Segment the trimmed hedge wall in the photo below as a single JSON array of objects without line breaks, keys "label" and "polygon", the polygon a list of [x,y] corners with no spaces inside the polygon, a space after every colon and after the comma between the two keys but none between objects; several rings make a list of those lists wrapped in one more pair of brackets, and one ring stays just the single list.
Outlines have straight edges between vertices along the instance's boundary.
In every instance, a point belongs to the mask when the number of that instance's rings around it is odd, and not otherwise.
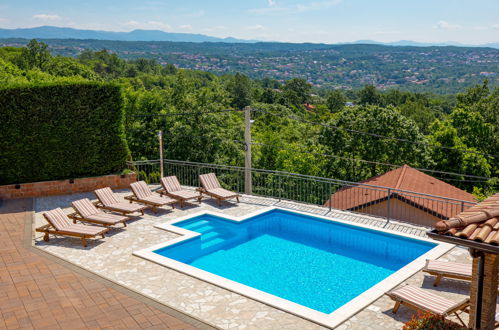
[{"label": "trimmed hedge wall", "polygon": [[129,151],[125,139],[123,97],[119,86],[113,84],[93,83],[80,83],[36,84],[26,84],[0,88],[0,184],[20,183],[101,175],[115,173],[123,169],[129,156]]}]

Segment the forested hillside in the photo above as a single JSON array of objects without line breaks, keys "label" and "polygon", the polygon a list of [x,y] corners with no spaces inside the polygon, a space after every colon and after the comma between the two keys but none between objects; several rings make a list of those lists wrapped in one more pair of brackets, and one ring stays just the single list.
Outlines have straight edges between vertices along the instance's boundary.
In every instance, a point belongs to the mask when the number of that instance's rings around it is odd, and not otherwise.
[{"label": "forested hillside", "polygon": [[[244,162],[243,129],[243,114],[239,110],[246,106],[253,107],[253,167],[278,170],[355,181],[359,181],[405,164],[418,168],[436,171],[427,173],[479,195],[492,193],[497,187],[499,172],[499,89],[485,80],[454,95],[441,95],[394,90],[382,91],[369,84],[346,92],[326,88],[319,93],[305,79],[295,78],[282,82],[268,78],[253,80],[242,73],[218,76],[212,73],[177,68],[173,59],[163,66],[154,59],[140,58],[124,60],[116,54],[103,50],[80,50],[75,57],[52,56],[47,45],[32,40],[26,48],[0,47],[0,84],[73,80],[84,81],[112,81],[121,85],[125,99],[127,141],[134,160],[158,158],[157,130],[165,131],[165,158],[241,166]],[[456,71],[469,69],[464,66],[452,66]]]},{"label": "forested hillside", "polygon": [[[369,44],[328,45],[324,44],[260,43],[231,43],[145,42],[97,40],[44,39],[53,54],[66,56],[77,57],[83,49],[98,51],[104,48],[116,54],[121,58],[131,60],[140,58],[153,59],[162,64],[174,63],[177,67],[211,72],[220,75],[240,72],[254,79],[271,78],[282,82],[294,78],[304,78],[318,90],[338,89],[347,90],[360,88],[367,84],[371,84],[382,90],[393,88],[416,92],[429,92],[437,94],[457,93],[488,78],[491,86],[499,86],[499,49],[479,47],[439,47],[389,46]],[[27,44],[27,39],[2,39],[0,45],[21,47]]]}]

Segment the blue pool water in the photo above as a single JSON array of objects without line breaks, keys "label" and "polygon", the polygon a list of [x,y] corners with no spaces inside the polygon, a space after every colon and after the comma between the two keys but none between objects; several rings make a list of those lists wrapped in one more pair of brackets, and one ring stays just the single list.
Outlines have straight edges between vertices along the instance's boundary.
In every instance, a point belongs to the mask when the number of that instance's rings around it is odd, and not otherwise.
[{"label": "blue pool water", "polygon": [[272,210],[239,223],[209,215],[204,215],[177,223],[176,226],[201,233],[201,236],[154,251],[159,254],[308,307],[326,313],[330,313],[415,259],[433,248],[435,244],[325,220],[282,210]]}]

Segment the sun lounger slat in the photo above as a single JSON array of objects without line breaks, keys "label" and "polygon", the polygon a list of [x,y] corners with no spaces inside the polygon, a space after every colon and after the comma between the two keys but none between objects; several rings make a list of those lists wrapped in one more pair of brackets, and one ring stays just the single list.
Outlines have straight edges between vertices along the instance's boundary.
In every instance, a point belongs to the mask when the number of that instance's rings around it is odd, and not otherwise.
[{"label": "sun lounger slat", "polygon": [[170,177],[165,177],[161,178],[161,180],[163,187],[167,192],[171,193],[181,191],[183,190],[176,176],[168,176]]},{"label": "sun lounger slat", "polygon": [[102,205],[98,205],[98,207],[103,208],[108,210],[125,214],[140,212],[144,215],[144,210],[146,206],[122,202],[118,201],[111,189],[108,187],[104,188],[95,190],[96,195]]},{"label": "sun lounger slat", "polygon": [[199,192],[196,192],[182,188],[176,176],[165,177],[161,178],[161,182],[163,189],[160,193],[162,195],[164,194],[172,198],[173,198],[179,202],[181,207],[182,207],[185,201],[192,199],[196,199],[200,202],[201,197]]},{"label": "sun lounger slat", "polygon": [[81,224],[73,224],[68,216],[59,208],[43,213],[43,215],[49,224],[36,229],[36,231],[45,233],[43,240],[49,242],[49,234],[69,236],[79,237],[82,241],[82,246],[87,247],[86,239],[100,235],[104,238],[104,234],[110,229],[96,226],[89,226]]},{"label": "sun lounger slat", "polygon": [[210,190],[220,188],[222,188],[215,174],[213,173],[207,173],[209,174],[200,175],[199,177],[202,185],[206,190]]},{"label": "sun lounger slat", "polygon": [[222,201],[227,199],[236,198],[238,203],[240,195],[238,193],[232,192],[222,188],[215,174],[213,173],[208,174],[204,174],[199,176],[199,180],[202,186],[202,188],[197,189],[203,194],[205,194],[217,200],[218,205],[221,205]]}]

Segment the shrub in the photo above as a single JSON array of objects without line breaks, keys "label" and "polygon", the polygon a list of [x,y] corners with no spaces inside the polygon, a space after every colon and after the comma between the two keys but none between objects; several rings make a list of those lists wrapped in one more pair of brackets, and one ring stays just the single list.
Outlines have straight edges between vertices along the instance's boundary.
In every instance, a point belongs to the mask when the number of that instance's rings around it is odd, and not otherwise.
[{"label": "shrub", "polygon": [[124,118],[123,99],[119,86],[111,84],[80,82],[67,82],[65,83],[35,84],[24,84],[0,87],[0,121],[2,125],[0,132],[0,184],[19,183],[100,175],[115,173],[122,170],[129,155],[124,132]]},{"label": "shrub", "polygon": [[463,330],[468,329],[459,324],[446,319],[443,317],[428,313],[420,314],[418,311],[418,315],[416,318],[413,314],[413,318],[404,325],[403,330]]}]

